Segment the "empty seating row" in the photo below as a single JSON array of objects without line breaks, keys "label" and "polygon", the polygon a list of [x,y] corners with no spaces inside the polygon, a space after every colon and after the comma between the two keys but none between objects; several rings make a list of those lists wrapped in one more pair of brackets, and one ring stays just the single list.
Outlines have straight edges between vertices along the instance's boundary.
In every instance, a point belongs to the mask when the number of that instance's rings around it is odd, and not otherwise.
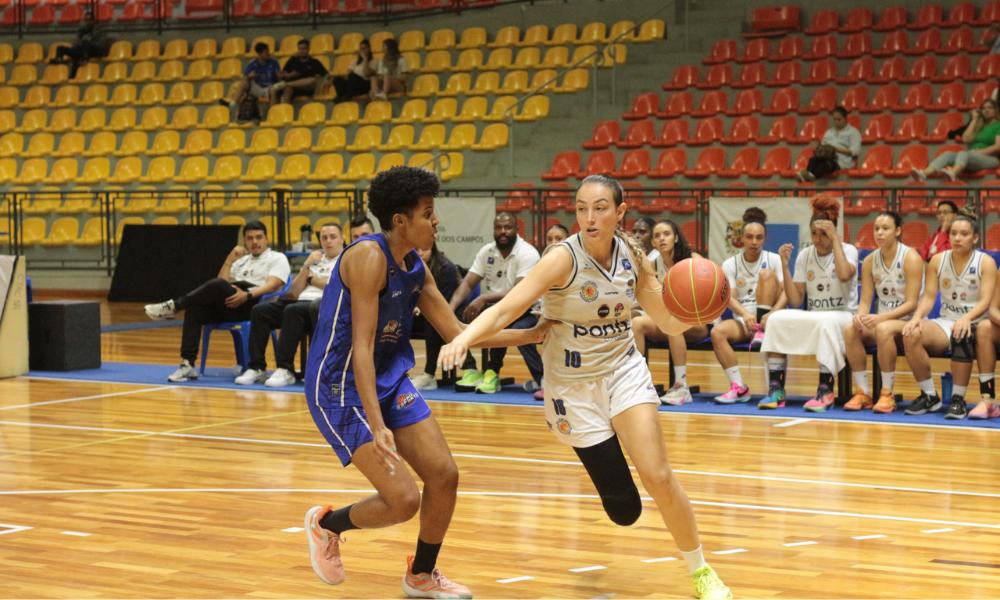
[{"label": "empty seating row", "polygon": [[840,24],[840,14],[835,10],[830,9],[817,11],[805,33],[812,35],[821,35],[836,31],[842,33],[853,33],[867,30],[878,31],[893,31],[899,29],[920,30],[934,27],[939,28],[953,28],[965,25],[985,26],[1000,20],[1000,2],[992,0],[982,5],[978,19],[976,15],[976,5],[972,2],[961,2],[951,7],[946,16],[943,7],[938,4],[929,4],[918,9],[912,22],[908,22],[907,8],[903,6],[891,6],[883,8],[877,21],[871,8],[859,8],[851,10],[846,14],[843,25]]}]

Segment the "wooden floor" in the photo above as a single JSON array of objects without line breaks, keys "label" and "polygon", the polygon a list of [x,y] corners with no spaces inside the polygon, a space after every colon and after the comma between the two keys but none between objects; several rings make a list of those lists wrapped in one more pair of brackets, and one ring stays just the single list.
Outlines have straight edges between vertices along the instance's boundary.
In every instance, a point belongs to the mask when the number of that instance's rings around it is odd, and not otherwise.
[{"label": "wooden floor", "polygon": [[[342,468],[312,422],[301,395],[277,391],[269,393],[17,378],[0,382],[0,593],[3,597],[402,598],[399,582],[415,541],[417,521],[384,530],[350,532],[342,549],[349,579],[339,587],[324,585],[312,572],[301,527],[304,512],[314,504],[350,504],[371,491],[355,468]],[[982,430],[727,416],[661,414],[672,463],[695,506],[707,557],[738,597],[833,598],[1000,598],[1000,432]],[[431,402],[462,472],[457,512],[439,564],[448,576],[469,586],[479,598],[692,597],[686,571],[650,500],[638,524],[627,529],[610,524],[576,455],[547,431],[541,408]],[[176,361],[179,328],[104,334],[104,360],[170,363]],[[718,366],[691,366],[691,381],[718,387],[721,373]],[[138,321],[138,306],[112,307],[105,322]],[[212,364],[223,367],[232,362],[230,342],[213,342]],[[523,378],[523,363],[512,352],[509,372]],[[816,384],[813,373],[794,375],[806,391]],[[695,354],[690,364],[714,364],[709,354]]]}]

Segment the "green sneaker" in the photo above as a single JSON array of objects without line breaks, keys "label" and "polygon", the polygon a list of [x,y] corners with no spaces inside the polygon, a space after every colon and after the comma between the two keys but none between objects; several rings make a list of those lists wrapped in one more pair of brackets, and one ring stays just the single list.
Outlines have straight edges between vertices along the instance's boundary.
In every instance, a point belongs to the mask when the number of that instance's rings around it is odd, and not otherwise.
[{"label": "green sneaker", "polygon": [[481,382],[475,387],[475,393],[490,394],[495,393],[500,390],[500,379],[497,373],[492,370],[488,370],[483,373]]},{"label": "green sneaker", "polygon": [[697,597],[704,600],[732,600],[733,596],[729,588],[725,586],[712,567],[706,564],[695,572],[691,577],[692,582]]},{"label": "green sneaker", "polygon": [[455,382],[455,392],[473,392],[483,377],[483,373],[475,370],[467,370],[464,373],[462,378]]},{"label": "green sneaker", "polygon": [[777,384],[772,384],[769,388],[768,396],[761,399],[758,404],[758,409],[771,409],[784,408],[786,404],[786,394],[785,390],[780,388]]}]

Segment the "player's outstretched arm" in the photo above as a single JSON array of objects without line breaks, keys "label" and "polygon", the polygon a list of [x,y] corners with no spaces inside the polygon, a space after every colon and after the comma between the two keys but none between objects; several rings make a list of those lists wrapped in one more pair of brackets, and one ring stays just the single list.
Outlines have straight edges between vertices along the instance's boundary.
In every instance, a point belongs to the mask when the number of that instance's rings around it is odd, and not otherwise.
[{"label": "player's outstretched arm", "polygon": [[[673,316],[664,305],[662,295],[663,289],[658,280],[649,260],[642,260],[640,268],[640,275],[636,287],[636,299],[643,309],[662,332],[669,336],[680,335],[691,327],[683,323]],[[633,253],[632,259],[635,265],[639,263]]]}]

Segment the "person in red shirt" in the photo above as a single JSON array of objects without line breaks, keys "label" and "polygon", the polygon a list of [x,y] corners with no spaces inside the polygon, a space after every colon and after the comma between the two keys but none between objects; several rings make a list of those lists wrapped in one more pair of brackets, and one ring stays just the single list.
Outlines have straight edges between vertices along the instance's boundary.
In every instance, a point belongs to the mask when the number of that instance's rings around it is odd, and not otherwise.
[{"label": "person in red shirt", "polygon": [[949,230],[957,212],[957,206],[954,202],[945,200],[938,203],[937,216],[940,227],[927,241],[921,249],[920,254],[924,262],[928,261],[935,255],[951,248],[949,237]]}]

